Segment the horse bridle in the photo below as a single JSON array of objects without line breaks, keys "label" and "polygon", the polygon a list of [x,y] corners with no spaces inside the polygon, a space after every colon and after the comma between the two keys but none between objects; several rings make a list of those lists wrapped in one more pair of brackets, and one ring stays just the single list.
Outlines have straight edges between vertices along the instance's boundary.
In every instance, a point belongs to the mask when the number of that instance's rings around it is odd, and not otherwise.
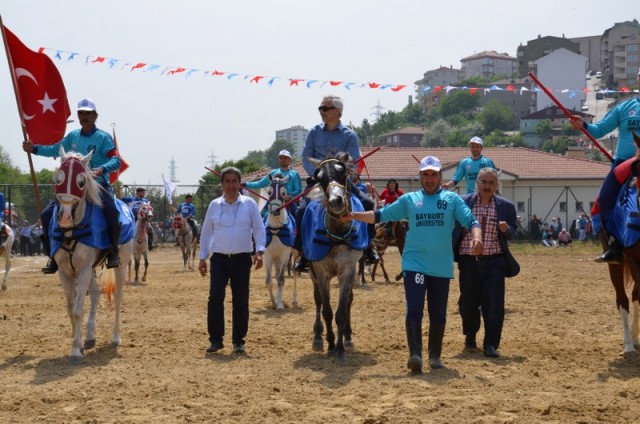
[{"label": "horse bridle", "polygon": [[[347,232],[342,235],[334,234],[328,230],[329,226],[328,227],[327,217],[332,220],[342,222],[339,217],[349,215],[351,212],[351,193],[350,186],[347,179],[346,184],[341,184],[335,180],[329,182],[326,189],[322,189],[326,198],[328,198],[327,194],[330,190],[331,187],[338,187],[343,189],[344,193],[345,207],[343,213],[338,214],[336,215],[328,211],[325,206],[323,221],[324,219],[324,225],[328,235],[332,238],[339,241],[344,242],[347,237],[351,234],[355,227],[352,220],[347,231]],[[346,165],[342,162],[334,158],[324,160],[319,164],[318,169],[328,162],[337,162],[342,164],[345,168],[346,173]]]}]

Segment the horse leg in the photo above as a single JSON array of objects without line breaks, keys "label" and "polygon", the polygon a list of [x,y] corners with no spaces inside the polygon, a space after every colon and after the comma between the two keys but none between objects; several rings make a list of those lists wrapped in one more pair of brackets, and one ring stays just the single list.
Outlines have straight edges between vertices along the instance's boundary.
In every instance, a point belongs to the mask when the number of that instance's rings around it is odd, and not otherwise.
[{"label": "horse leg", "polygon": [[[363,254],[359,259],[358,262],[358,272],[356,278],[357,279],[358,275],[360,278],[360,282],[362,286],[366,286],[367,284],[365,276],[365,258]],[[372,281],[374,281],[373,278]]]},{"label": "horse leg", "polygon": [[85,350],[94,348],[96,343],[96,318],[98,305],[99,301],[100,291],[97,284],[94,271],[89,288],[90,303],[90,307],[86,325],[86,335],[83,347]]},{"label": "horse leg", "polygon": [[281,253],[275,261],[276,269],[276,280],[277,284],[276,295],[276,310],[284,310],[283,293],[285,282],[285,276],[286,260]]},{"label": "horse leg", "polygon": [[143,254],[144,260],[144,271],[143,275],[141,279],[142,282],[146,282],[147,278],[147,272],[149,263],[148,260],[148,254],[146,248]]},{"label": "horse leg", "polygon": [[70,318],[72,322],[72,340],[70,356],[70,362],[73,366],[81,364],[83,355],[82,332],[82,321],[84,317],[84,302],[86,294],[94,277],[93,268],[87,267],[84,269],[79,269],[76,274],[76,282],[75,287],[69,288],[68,307]]},{"label": "horse leg", "polygon": [[139,252],[136,252],[134,255],[134,266],[135,276],[134,285],[137,285],[139,282],[139,274],[140,260],[140,256]]},{"label": "horse leg", "polygon": [[314,276],[313,280],[314,286],[314,299],[316,307],[316,316],[313,328],[314,333],[314,337],[312,347],[313,351],[317,351],[319,352],[323,351],[323,341],[322,337],[323,331],[323,325],[321,317],[321,313],[324,303],[323,298],[323,294],[324,288],[320,289],[320,282],[315,279],[315,274],[313,273],[313,269],[310,269],[310,273]]},{"label": "horse leg", "polygon": [[269,293],[270,299],[271,308],[276,309],[276,301],[273,293],[272,276],[272,262],[273,262],[271,253],[268,248],[264,255],[265,282],[265,283]]},{"label": "horse leg", "polygon": [[186,246],[184,248],[181,244],[181,246],[183,257],[183,272],[187,272],[188,268],[188,252]]},{"label": "horse leg", "polygon": [[616,306],[619,312],[622,325],[623,333],[624,353],[627,354],[634,351],[633,343],[629,326],[629,300],[626,293],[624,283],[624,269],[622,265],[609,265],[609,272],[611,281],[615,290],[616,302]]},{"label": "horse leg", "polygon": [[350,318],[351,314],[351,309],[353,301],[354,295],[352,290],[349,297],[346,312],[346,316],[344,330],[344,344],[345,348],[353,348],[354,346],[352,339],[352,335],[351,320]]},{"label": "horse leg", "polygon": [[11,239],[8,239],[5,246],[4,256],[5,258],[5,273],[3,278],[2,287],[2,291],[3,291],[7,290],[8,276],[10,271],[11,265],[11,247],[12,242],[10,243]]},{"label": "horse leg", "polygon": [[[350,310],[350,304],[352,301],[353,280],[355,276],[355,264],[354,264],[343,270],[343,275],[339,276],[340,280],[340,290],[337,311],[336,309],[335,317],[337,332],[337,344],[335,347],[336,360],[338,364],[344,364],[345,360],[345,329],[350,326],[348,317]],[[350,327],[348,332],[351,332]]]},{"label": "horse leg", "polygon": [[[294,273],[293,278],[293,287],[292,302],[292,306],[296,307],[299,305],[297,291],[297,277],[296,273]],[[288,267],[290,267],[291,263],[291,258],[292,256],[290,251],[287,259]]]},{"label": "horse leg", "polygon": [[[115,278],[114,303],[114,321],[111,344],[114,347],[119,346],[121,342],[120,315],[123,297],[123,290],[125,282],[126,274],[124,266],[122,265],[114,270]],[[133,240],[131,240],[120,247],[120,253],[124,256],[131,256],[133,248]]]}]

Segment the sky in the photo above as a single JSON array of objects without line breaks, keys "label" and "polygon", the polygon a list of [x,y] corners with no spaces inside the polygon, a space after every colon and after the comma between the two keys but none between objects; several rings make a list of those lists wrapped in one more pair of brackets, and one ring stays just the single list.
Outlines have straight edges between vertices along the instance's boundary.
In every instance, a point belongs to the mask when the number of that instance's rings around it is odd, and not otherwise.
[{"label": "sky", "polygon": [[[0,0],[0,11],[4,24],[32,50],[42,47],[62,52],[62,60],[53,58],[65,84],[72,113],[67,131],[79,128],[75,112],[78,101],[87,96],[95,101],[99,114],[98,127],[110,132],[114,123],[120,151],[130,167],[120,178],[126,184],[162,184],[162,175],[169,179],[171,160],[175,160],[175,175],[179,185],[196,185],[215,155],[216,163],[243,158],[250,150],[267,150],[275,140],[275,131],[299,124],[308,129],[321,122],[317,109],[323,96],[335,93],[344,99],[343,123],[360,125],[364,118],[373,121],[377,104],[388,110],[400,111],[415,93],[411,87],[428,70],[444,66],[460,67],[460,59],[488,49],[516,57],[517,46],[541,35],[576,37],[600,35],[615,23],[635,19],[627,13],[629,1],[564,0],[521,2],[459,0],[455,3],[412,0],[364,0],[307,2],[299,0],[238,0],[221,2],[213,0],[114,0],[99,2],[81,2],[65,0]],[[28,158],[21,148],[22,132],[5,55],[0,55],[0,142],[15,166],[28,173]],[[329,85],[328,81],[408,85],[399,91]],[[33,156],[35,170],[56,168],[57,164],[53,159]],[[91,63],[97,55],[120,60],[113,66]],[[142,63],[161,65],[154,71],[131,70],[131,64]],[[195,69],[193,73],[161,74],[164,67]],[[203,71],[225,71],[225,76],[211,76]],[[290,86],[289,79],[305,79],[297,86]],[[266,76],[256,84],[249,81],[257,75]],[[72,61],[67,60],[70,52],[79,53]],[[319,80],[308,88],[305,82]]]}]

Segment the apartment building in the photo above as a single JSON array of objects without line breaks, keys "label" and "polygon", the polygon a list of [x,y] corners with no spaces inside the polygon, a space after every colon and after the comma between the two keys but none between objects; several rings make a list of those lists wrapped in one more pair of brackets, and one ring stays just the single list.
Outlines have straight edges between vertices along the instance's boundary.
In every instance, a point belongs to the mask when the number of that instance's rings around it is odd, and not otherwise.
[{"label": "apartment building", "polygon": [[301,157],[304,146],[305,141],[309,131],[302,126],[298,125],[284,129],[275,131],[275,140],[285,140],[291,143],[295,146],[295,152],[291,152],[293,156],[297,157]]},{"label": "apartment building", "polygon": [[464,79],[475,77],[479,77],[487,79],[491,78],[497,75],[502,75],[510,77],[517,73],[517,59],[505,53],[499,53],[495,51],[484,51],[464,58],[460,60],[464,74]]},{"label": "apartment building", "polygon": [[640,25],[636,19],[629,21],[614,24],[614,26],[604,31],[601,41],[601,63],[603,78],[608,88],[613,89],[617,89],[625,87],[631,87],[635,88],[637,84],[636,78],[638,70],[640,66]]},{"label": "apartment building", "polygon": [[517,51],[518,75],[522,78],[526,77],[530,69],[530,63],[533,62],[557,49],[564,48],[575,53],[580,54],[580,48],[579,44],[569,39],[565,38],[563,33],[563,37],[545,36],[538,35],[538,39],[529,40],[526,45],[522,45],[518,46]]}]

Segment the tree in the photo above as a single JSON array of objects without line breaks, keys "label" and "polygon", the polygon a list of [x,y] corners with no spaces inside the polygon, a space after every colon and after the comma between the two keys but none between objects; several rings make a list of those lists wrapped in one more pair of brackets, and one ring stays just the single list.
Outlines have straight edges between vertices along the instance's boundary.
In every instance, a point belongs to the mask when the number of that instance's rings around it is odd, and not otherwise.
[{"label": "tree", "polygon": [[446,95],[437,107],[440,116],[445,119],[449,120],[448,118],[461,114],[463,115],[470,116],[473,111],[478,107],[480,98],[478,94],[471,94],[465,90],[464,91],[456,90]]},{"label": "tree", "polygon": [[22,174],[18,168],[13,165],[9,155],[1,145],[0,147],[0,180],[4,184],[17,184],[24,183]]},{"label": "tree", "polygon": [[402,113],[404,115],[404,119],[406,123],[414,126],[423,126],[425,123],[425,115],[424,110],[422,104],[416,102],[407,105],[403,110]]},{"label": "tree", "polygon": [[542,149],[543,151],[547,151],[549,152],[562,154],[562,153],[566,152],[569,142],[569,140],[565,137],[556,137],[554,138],[550,138],[543,142]]},{"label": "tree", "polygon": [[490,134],[483,136],[484,146],[500,146],[502,145],[514,147],[524,147],[524,140],[522,134],[510,135],[506,134],[501,131],[496,130]]},{"label": "tree", "polygon": [[446,142],[453,131],[453,129],[449,123],[443,119],[439,119],[426,129],[424,137],[421,144],[424,147],[444,147]]},{"label": "tree", "polygon": [[257,166],[262,167],[266,166],[266,160],[265,151],[257,150],[252,150],[254,151],[249,151],[245,157],[242,159],[245,160],[255,163]]},{"label": "tree", "polygon": [[268,167],[276,169],[280,167],[278,157],[278,153],[282,150],[289,150],[290,152],[295,151],[295,146],[291,143],[285,140],[275,140],[271,147],[265,151],[266,163]]},{"label": "tree", "polygon": [[550,138],[552,134],[553,130],[552,127],[551,122],[548,118],[537,123],[535,130],[535,133],[545,139]]},{"label": "tree", "polygon": [[509,130],[513,129],[513,112],[508,108],[493,98],[484,107],[477,117],[484,127],[485,134],[489,134],[495,130]]}]

